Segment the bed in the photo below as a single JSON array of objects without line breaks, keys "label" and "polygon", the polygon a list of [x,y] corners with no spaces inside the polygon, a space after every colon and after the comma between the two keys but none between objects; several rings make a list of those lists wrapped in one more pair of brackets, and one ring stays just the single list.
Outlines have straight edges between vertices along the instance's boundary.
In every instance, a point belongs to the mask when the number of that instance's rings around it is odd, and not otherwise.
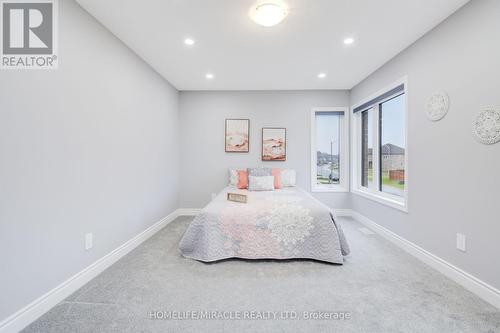
[{"label": "bed", "polygon": [[[272,191],[257,191],[239,190],[232,187],[227,187],[202,210],[189,225],[179,244],[180,253],[185,257],[205,262],[209,262],[232,258],[255,259],[311,259],[343,265],[344,256],[350,253],[349,247],[341,227],[334,219],[330,209],[301,188],[289,187]],[[227,192],[247,194],[247,203],[227,201]]]}]

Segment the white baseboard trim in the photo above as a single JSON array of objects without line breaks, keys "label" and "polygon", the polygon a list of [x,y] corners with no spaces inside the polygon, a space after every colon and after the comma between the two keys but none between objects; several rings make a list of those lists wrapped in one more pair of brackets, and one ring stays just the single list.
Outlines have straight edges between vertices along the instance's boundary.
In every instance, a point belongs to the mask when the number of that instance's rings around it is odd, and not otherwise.
[{"label": "white baseboard trim", "polygon": [[114,250],[81,271],[15,313],[0,322],[0,333],[10,333],[18,332],[27,326],[84,285],[131,251],[148,239],[180,215],[179,210],[176,210],[147,229]]},{"label": "white baseboard trim", "polygon": [[201,211],[201,209],[199,208],[181,208],[177,210],[178,214],[178,216],[194,216],[198,215]]},{"label": "white baseboard trim", "polygon": [[333,209],[334,217],[352,216],[352,210],[350,209]]},{"label": "white baseboard trim", "polygon": [[490,285],[439,257],[429,252],[415,244],[389,230],[381,226],[370,219],[355,211],[351,211],[351,217],[364,225],[383,237],[430,266],[449,278],[461,285],[487,302],[500,309],[500,290]]}]

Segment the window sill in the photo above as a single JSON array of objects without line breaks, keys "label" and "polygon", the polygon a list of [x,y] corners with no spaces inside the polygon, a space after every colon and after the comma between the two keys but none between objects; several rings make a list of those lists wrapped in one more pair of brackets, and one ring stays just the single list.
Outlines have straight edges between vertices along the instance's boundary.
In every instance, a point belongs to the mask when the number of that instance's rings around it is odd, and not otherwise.
[{"label": "window sill", "polygon": [[378,193],[375,193],[360,189],[355,189],[351,192],[353,193],[366,198],[377,202],[395,209],[408,213],[407,201],[403,198],[400,199],[391,197],[391,196]]},{"label": "window sill", "polygon": [[337,186],[328,188],[328,187],[323,188],[321,187],[312,187],[311,190],[312,193],[343,193],[348,192],[350,191],[346,188],[340,185]]}]

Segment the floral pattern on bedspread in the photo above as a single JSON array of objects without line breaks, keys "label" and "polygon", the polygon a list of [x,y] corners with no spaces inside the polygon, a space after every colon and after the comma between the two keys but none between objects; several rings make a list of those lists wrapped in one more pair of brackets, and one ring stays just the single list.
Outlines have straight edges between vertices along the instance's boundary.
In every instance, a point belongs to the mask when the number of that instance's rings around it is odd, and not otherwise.
[{"label": "floral pattern on bedspread", "polygon": [[[253,259],[274,259],[307,258],[337,263],[343,263],[343,255],[349,254],[349,248],[341,229],[332,218],[330,210],[303,190],[296,188],[279,190],[271,192],[251,192],[243,190],[225,189],[217,198],[204,208],[200,214],[190,224],[180,243],[179,248],[182,254],[187,257],[203,261],[214,261],[234,257]],[[228,191],[248,194],[248,204],[230,202],[225,199]]]},{"label": "floral pattern on bedspread", "polygon": [[298,242],[303,242],[305,237],[310,236],[310,230],[315,227],[312,223],[313,217],[309,215],[309,210],[298,205],[290,204],[276,204],[271,210],[269,214],[265,218],[272,235],[277,241],[282,243],[286,246],[290,245],[294,245]]},{"label": "floral pattern on bedspread", "polygon": [[237,256],[246,258],[261,257],[268,255],[275,257],[280,255],[280,251],[279,244],[272,238],[270,230],[255,224],[252,221],[256,220],[259,214],[255,212],[248,212],[248,214],[242,214],[240,210],[236,207],[230,207],[221,212],[219,228],[226,237],[224,247],[229,253],[233,253],[233,256]]}]

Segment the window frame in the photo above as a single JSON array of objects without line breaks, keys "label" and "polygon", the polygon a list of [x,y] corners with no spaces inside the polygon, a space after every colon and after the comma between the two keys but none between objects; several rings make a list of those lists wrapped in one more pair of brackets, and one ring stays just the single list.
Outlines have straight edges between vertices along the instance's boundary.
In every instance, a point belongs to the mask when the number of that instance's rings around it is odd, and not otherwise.
[{"label": "window frame", "polygon": [[[315,107],[311,109],[310,127],[311,143],[311,192],[349,192],[350,178],[350,167],[349,130],[349,107]],[[334,184],[327,186],[323,186],[316,184],[317,177],[316,174],[317,161],[316,142],[316,120],[315,118],[317,113],[327,113],[330,112],[344,112],[344,114],[339,121],[340,135],[339,153],[340,157],[340,180],[339,184]]]},{"label": "window frame", "polygon": [[[354,175],[351,179],[351,192],[361,196],[402,211],[408,213],[409,191],[409,169],[408,165],[409,149],[408,132],[409,98],[407,77],[406,76],[364,99],[351,107],[351,137],[352,147],[351,156],[353,157],[351,173]],[[380,167],[381,163],[380,148],[380,140],[381,136],[380,129],[380,105],[385,102],[401,94],[402,93],[395,93],[387,97],[365,110],[373,108],[373,138],[373,187],[370,188],[362,186],[362,171],[361,167],[362,155],[362,128],[361,115],[364,110],[354,113],[354,109],[388,92],[402,84],[404,85],[405,104],[404,108],[405,116],[405,182],[404,193],[403,197],[380,191]]]}]

